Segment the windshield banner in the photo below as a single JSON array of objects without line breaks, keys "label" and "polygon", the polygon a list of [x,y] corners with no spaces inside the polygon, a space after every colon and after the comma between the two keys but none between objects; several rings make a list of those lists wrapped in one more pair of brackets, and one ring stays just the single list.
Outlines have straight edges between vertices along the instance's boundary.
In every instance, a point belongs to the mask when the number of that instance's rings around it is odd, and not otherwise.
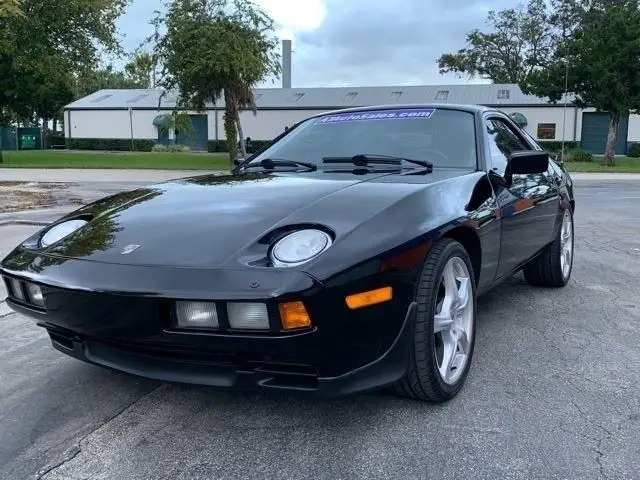
[{"label": "windshield banner", "polygon": [[421,119],[430,118],[437,109],[431,108],[425,109],[415,108],[408,108],[404,109],[382,110],[347,113],[342,113],[324,116],[320,118],[319,123],[329,123],[371,120],[402,119]]}]

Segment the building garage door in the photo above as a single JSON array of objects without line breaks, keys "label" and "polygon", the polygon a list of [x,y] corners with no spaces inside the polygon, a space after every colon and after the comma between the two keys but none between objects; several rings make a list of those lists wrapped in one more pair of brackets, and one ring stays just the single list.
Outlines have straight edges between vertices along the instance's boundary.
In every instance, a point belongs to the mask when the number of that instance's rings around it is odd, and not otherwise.
[{"label": "building garage door", "polygon": [[[188,146],[195,151],[207,151],[208,141],[208,119],[207,115],[189,115],[192,128],[192,132],[186,132],[177,130],[175,136],[175,143]],[[158,136],[158,143],[165,144],[170,144],[169,137],[167,130],[159,129]]]},{"label": "building garage door", "polygon": [[[608,113],[596,112],[583,113],[582,118],[581,148],[593,154],[604,154],[608,132],[609,118]],[[627,146],[628,126],[629,119],[627,115],[621,119],[618,131],[616,149],[617,154],[625,154]]]}]

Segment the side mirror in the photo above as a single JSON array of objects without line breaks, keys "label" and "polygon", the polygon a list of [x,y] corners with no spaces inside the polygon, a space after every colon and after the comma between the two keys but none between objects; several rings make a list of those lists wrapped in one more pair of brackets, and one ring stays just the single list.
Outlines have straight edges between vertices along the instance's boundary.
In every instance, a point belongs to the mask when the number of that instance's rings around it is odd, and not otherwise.
[{"label": "side mirror", "polygon": [[530,151],[516,151],[512,152],[508,159],[505,173],[508,178],[515,174],[520,174],[524,175],[529,174],[540,174],[546,172],[549,167],[549,153],[542,151]]}]

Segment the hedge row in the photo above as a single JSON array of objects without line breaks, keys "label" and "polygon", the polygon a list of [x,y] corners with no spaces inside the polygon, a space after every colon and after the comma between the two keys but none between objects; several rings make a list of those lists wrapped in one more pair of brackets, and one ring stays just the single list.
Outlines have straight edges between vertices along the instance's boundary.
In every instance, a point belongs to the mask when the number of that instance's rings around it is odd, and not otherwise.
[{"label": "hedge row", "polygon": [[[221,152],[228,152],[227,144],[227,140],[208,140],[208,152],[214,153]],[[251,141],[247,148],[247,153],[253,153],[267,146],[271,141],[269,140],[251,140]]]},{"label": "hedge row", "polygon": [[640,142],[636,143],[629,143],[628,147],[627,156],[634,158],[640,158]]},{"label": "hedge row", "polygon": [[[45,148],[58,148],[65,147],[77,150],[136,151],[150,152],[157,142],[150,140],[133,140],[133,149],[130,139],[84,139],[75,138],[67,139],[63,136],[55,136],[51,135],[45,137]],[[226,140],[210,140],[208,143],[208,152],[218,152],[222,153],[227,151],[227,144]],[[252,140],[247,148],[248,153],[253,153],[264,147],[271,142],[267,140]]]},{"label": "hedge row", "polygon": [[83,150],[116,151],[137,151],[150,152],[155,142],[151,140],[133,140],[133,146],[131,140],[127,139],[80,139],[72,138],[67,140],[66,144],[68,148],[72,149]]},{"label": "hedge row", "polygon": [[[46,135],[44,139],[44,149],[63,148],[82,150],[97,150],[128,151],[132,150],[131,140],[125,139],[77,139],[75,138],[67,139],[62,135]],[[208,152],[215,153],[223,153],[227,151],[227,144],[226,140],[210,140],[208,143]],[[156,142],[152,140],[133,140],[133,151],[139,151],[150,152]],[[252,140],[247,148],[248,153],[253,153],[267,146],[272,141],[268,140]],[[558,141],[550,141],[540,140],[540,145],[551,152],[560,152],[562,148],[562,142]],[[640,143],[634,142],[629,142],[626,154],[631,157],[640,158]],[[565,149],[568,150],[580,149],[580,142],[565,142]]]},{"label": "hedge row", "polygon": [[[538,143],[544,148],[552,152],[560,152],[562,149],[562,142],[558,141],[538,140]],[[574,149],[580,147],[580,142],[567,141],[564,145],[565,145],[565,150]]]}]

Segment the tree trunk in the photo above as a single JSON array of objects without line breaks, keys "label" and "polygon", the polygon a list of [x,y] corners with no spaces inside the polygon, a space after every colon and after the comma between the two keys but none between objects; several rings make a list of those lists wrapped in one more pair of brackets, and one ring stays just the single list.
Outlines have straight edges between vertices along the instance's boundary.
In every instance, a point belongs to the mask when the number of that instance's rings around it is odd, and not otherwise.
[{"label": "tree trunk", "polygon": [[615,153],[617,138],[618,130],[620,119],[620,113],[611,113],[609,117],[609,126],[605,151],[604,162],[604,166],[615,166]]},{"label": "tree trunk", "polygon": [[228,149],[230,159],[230,163],[233,168],[234,164],[237,154],[237,147],[236,143],[237,139],[236,121],[235,116],[236,105],[232,95],[226,88],[224,92],[225,107],[224,123]]},{"label": "tree trunk", "polygon": [[242,158],[246,158],[247,156],[246,146],[242,128],[240,118],[239,109],[235,108],[235,118],[239,139],[240,146],[240,150]]},{"label": "tree trunk", "polygon": [[53,118],[52,129],[54,134],[57,134],[57,126],[58,120],[55,118]]}]

